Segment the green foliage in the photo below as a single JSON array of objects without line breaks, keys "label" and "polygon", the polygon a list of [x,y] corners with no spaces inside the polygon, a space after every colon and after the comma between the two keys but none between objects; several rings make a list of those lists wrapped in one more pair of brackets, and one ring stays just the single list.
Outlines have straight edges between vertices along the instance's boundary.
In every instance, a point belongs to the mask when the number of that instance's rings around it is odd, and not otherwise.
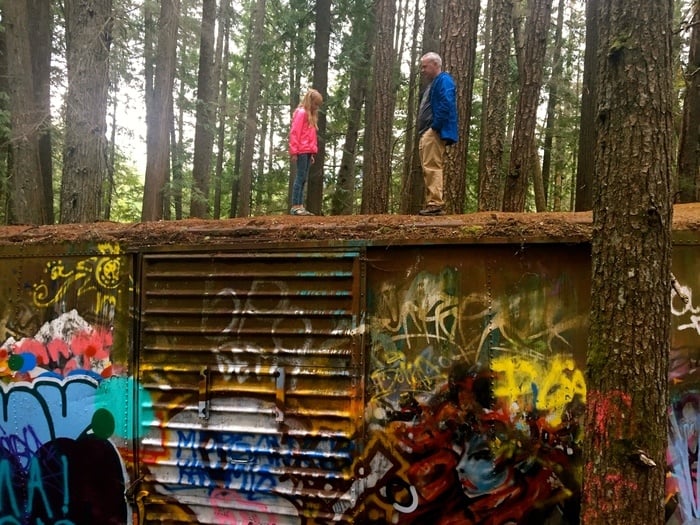
[{"label": "green foliage", "polygon": [[128,164],[122,155],[117,155],[118,160],[115,164],[113,176],[114,182],[111,203],[111,213],[110,220],[117,222],[139,222],[141,215],[141,209],[143,190],[143,182],[136,168]]}]

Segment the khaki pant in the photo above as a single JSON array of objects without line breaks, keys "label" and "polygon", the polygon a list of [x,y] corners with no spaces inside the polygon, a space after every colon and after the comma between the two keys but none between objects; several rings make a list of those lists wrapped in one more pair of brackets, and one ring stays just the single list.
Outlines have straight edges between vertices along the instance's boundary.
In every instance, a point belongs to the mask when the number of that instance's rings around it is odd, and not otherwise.
[{"label": "khaki pant", "polygon": [[419,143],[419,154],[425,185],[425,202],[426,206],[444,206],[443,193],[443,161],[446,147],[444,142],[434,130],[429,129],[421,135]]}]

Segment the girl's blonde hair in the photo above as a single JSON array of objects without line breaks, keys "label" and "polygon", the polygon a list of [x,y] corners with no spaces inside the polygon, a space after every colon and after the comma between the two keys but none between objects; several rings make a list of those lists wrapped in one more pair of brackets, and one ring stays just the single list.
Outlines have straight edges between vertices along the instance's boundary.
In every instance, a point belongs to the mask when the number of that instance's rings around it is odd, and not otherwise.
[{"label": "girl's blonde hair", "polygon": [[306,112],[309,125],[315,128],[318,128],[318,109],[321,105],[323,101],[322,95],[316,89],[309,89],[303,98],[299,107],[303,107]]}]

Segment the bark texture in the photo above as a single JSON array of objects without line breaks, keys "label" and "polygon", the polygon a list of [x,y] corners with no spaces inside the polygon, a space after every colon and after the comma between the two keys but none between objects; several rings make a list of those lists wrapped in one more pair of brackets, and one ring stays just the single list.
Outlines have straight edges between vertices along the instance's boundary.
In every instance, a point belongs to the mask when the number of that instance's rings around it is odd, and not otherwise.
[{"label": "bark texture", "polygon": [[373,78],[368,109],[368,121],[365,157],[365,172],[362,199],[362,213],[373,214],[387,213],[389,202],[389,180],[391,172],[392,126],[396,95],[394,87],[395,79],[393,42],[396,11],[396,3],[392,0],[375,0],[374,10],[376,17],[376,43],[374,55]]},{"label": "bark texture", "polygon": [[513,137],[509,167],[506,179],[503,206],[503,211],[520,212],[525,211],[525,207],[529,181],[533,174],[537,160],[535,145],[535,134],[540,90],[542,83],[544,62],[553,0],[534,0],[530,3],[523,44],[524,48],[520,69],[520,88],[515,119],[515,131]]},{"label": "bark texture", "polygon": [[172,95],[176,64],[177,31],[180,8],[180,0],[161,0],[161,9],[158,24],[158,38],[156,56],[157,66],[153,83],[153,97],[147,100],[147,161],[142,212],[142,221],[154,221],[162,219],[164,215],[166,185],[169,179],[170,159],[170,131],[172,112]]},{"label": "bark texture", "polygon": [[63,172],[61,188],[60,222],[65,223],[90,222],[102,219],[102,207],[103,187],[108,176],[106,125],[109,79],[109,51],[111,42],[112,0],[65,0],[66,34],[66,63],[68,82],[66,101],[65,133],[63,155]]},{"label": "bark texture", "polygon": [[480,8],[480,0],[446,0],[444,11],[443,34],[445,35],[442,52],[444,68],[455,79],[456,89],[459,135],[459,139],[457,143],[447,148],[444,173],[444,191],[447,210],[452,213],[464,213],[466,198],[466,187],[469,135],[471,115],[478,27]]},{"label": "bark texture", "polygon": [[671,25],[673,0],[647,0],[632,4],[623,0],[600,0],[597,15],[600,34],[598,57],[597,135],[593,200],[592,304],[587,376],[588,391],[584,449],[582,519],[583,525],[615,525],[664,522],[665,453],[667,440],[668,368],[671,304],[670,260],[672,215],[671,198],[671,178],[673,163]]}]

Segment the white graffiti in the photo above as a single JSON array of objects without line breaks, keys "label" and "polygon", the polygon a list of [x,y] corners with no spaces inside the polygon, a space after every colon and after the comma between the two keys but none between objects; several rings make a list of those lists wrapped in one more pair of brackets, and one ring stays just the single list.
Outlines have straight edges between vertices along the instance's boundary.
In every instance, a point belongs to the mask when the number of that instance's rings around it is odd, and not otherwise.
[{"label": "white graffiti", "polygon": [[677,284],[672,288],[671,297],[671,311],[673,316],[678,317],[687,317],[689,322],[681,324],[677,327],[679,331],[688,330],[695,330],[700,336],[700,308],[693,305],[692,289],[684,285]]}]

